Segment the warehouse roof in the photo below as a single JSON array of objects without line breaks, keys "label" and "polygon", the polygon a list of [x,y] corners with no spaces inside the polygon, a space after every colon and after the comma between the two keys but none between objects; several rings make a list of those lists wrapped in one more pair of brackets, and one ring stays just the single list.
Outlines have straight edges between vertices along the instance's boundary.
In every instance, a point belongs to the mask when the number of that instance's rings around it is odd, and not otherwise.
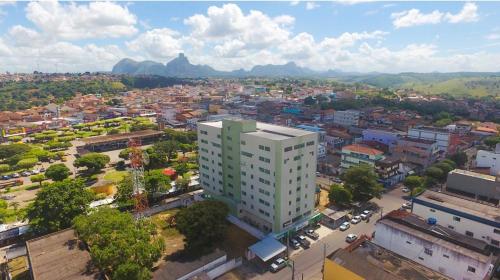
[{"label": "warehouse roof", "polygon": [[150,130],[141,130],[143,131],[138,131],[134,132],[117,134],[111,135],[99,136],[82,139],[82,142],[87,145],[91,145],[100,144],[111,142],[128,140],[132,138],[139,138],[164,135],[162,134],[164,133],[160,131]]}]

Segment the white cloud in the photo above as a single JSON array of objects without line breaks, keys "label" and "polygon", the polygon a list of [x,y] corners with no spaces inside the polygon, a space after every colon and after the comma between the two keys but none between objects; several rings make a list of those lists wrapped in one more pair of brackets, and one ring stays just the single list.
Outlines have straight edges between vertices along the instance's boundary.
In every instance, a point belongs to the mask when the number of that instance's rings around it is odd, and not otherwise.
[{"label": "white cloud", "polygon": [[478,6],[474,3],[469,2],[465,3],[461,11],[456,14],[446,13],[436,10],[426,14],[417,9],[412,9],[390,14],[393,21],[394,27],[398,29],[401,28],[421,25],[430,24],[437,24],[443,22],[453,23],[468,22],[474,22],[479,20],[479,15],[477,14]]},{"label": "white cloud", "polygon": [[176,56],[178,53],[183,52],[182,47],[182,39],[179,33],[167,28],[163,28],[161,29],[153,29],[141,34],[132,41],[126,42],[126,46],[132,51],[140,53],[150,59],[155,59],[162,60],[169,59]]},{"label": "white cloud", "polygon": [[444,18],[449,22],[451,23],[470,22],[474,22],[479,20],[479,16],[477,13],[478,8],[476,4],[475,3],[467,2],[469,3],[465,3],[461,11],[457,14],[455,14],[447,13]]},{"label": "white cloud", "polygon": [[299,1],[291,1],[290,4],[292,6],[296,6],[301,2]]},{"label": "white cloud", "polygon": [[307,2],[306,5],[306,10],[313,10],[320,7],[320,5],[314,2]]},{"label": "white cloud", "polygon": [[485,36],[485,38],[489,40],[496,40],[500,39],[500,33],[492,33]]},{"label": "white cloud", "polygon": [[336,2],[345,5],[354,5],[364,3],[377,1],[375,0],[338,0],[334,2]]},{"label": "white cloud", "polygon": [[436,10],[428,14],[424,14],[419,11],[421,10],[416,9],[408,10],[391,14],[391,18],[393,19],[393,23],[394,27],[399,28],[408,27],[427,24],[435,24],[440,23],[442,18],[444,14],[440,11]]},{"label": "white cloud", "polygon": [[89,38],[115,38],[125,36],[131,36],[137,32],[136,26],[137,20],[135,15],[129,12],[128,8],[111,2],[91,2],[87,4],[65,3],[62,4],[56,1],[44,1],[40,2],[30,2],[26,8],[26,17],[31,21],[48,36],[68,40],[75,40]]}]

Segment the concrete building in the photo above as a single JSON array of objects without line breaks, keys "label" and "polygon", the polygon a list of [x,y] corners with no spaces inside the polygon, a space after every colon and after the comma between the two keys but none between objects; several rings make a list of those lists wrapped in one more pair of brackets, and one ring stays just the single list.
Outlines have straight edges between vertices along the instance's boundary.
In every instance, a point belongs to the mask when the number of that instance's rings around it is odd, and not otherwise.
[{"label": "concrete building", "polygon": [[200,182],[206,194],[227,203],[231,210],[232,214],[266,232],[278,233],[300,223],[306,223],[314,213],[315,179],[318,138],[318,133],[291,128],[262,123],[251,120],[227,120],[212,122],[203,122],[198,124],[198,138],[200,161]]},{"label": "concrete building", "polygon": [[392,158],[386,158],[375,162],[375,171],[379,177],[378,181],[385,187],[391,187],[400,182],[405,178],[404,174],[400,171],[402,162],[398,159]]},{"label": "concrete building", "polygon": [[457,193],[461,195],[495,204],[498,205],[500,200],[500,182],[498,177],[478,173],[465,170],[456,169],[449,172],[447,177],[446,188],[447,191]]},{"label": "concrete building", "polygon": [[351,144],[353,145],[343,146],[341,153],[341,163],[340,167],[344,170],[356,165],[363,164],[368,164],[374,167],[376,162],[385,158],[382,151],[375,149],[363,145],[355,144]]},{"label": "concrete building", "polygon": [[495,151],[477,150],[476,161],[476,167],[481,168],[489,168],[489,170],[490,174],[496,176],[500,175],[500,144],[496,144]]},{"label": "concrete building", "polygon": [[365,129],[362,133],[363,137],[363,141],[373,141],[381,143],[387,145],[389,149],[391,149],[395,146],[396,146],[400,137],[405,135],[406,133],[401,132],[393,130],[383,129]]},{"label": "concrete building", "polygon": [[456,232],[446,227],[434,224],[408,212],[403,210],[396,210],[389,213],[376,223],[374,243],[386,249],[447,276],[454,279],[483,280],[491,276],[496,261],[496,257],[492,253],[487,243]]},{"label": "concrete building", "polygon": [[361,115],[360,111],[354,110],[347,110],[343,111],[335,111],[334,116],[334,120],[332,121],[336,124],[347,127],[350,126],[357,126],[359,125],[360,115]]},{"label": "concrete building", "polygon": [[433,140],[419,139],[417,138],[403,137],[398,140],[397,144],[392,150],[392,155],[397,158],[401,159],[402,163],[410,163],[415,164],[421,166],[423,170],[428,167],[432,164],[438,159],[439,155],[439,151],[438,147],[437,142]]},{"label": "concrete building", "polygon": [[495,247],[500,248],[500,208],[491,205],[478,202],[443,193],[435,192],[427,190],[425,193],[413,199],[413,213],[424,218],[434,218],[438,224],[470,237],[481,240],[490,245]]},{"label": "concrete building", "polygon": [[413,138],[434,141],[437,143],[438,150],[445,154],[447,153],[450,148],[450,140],[451,134],[449,130],[440,128],[424,126],[419,126],[408,129],[408,137]]}]

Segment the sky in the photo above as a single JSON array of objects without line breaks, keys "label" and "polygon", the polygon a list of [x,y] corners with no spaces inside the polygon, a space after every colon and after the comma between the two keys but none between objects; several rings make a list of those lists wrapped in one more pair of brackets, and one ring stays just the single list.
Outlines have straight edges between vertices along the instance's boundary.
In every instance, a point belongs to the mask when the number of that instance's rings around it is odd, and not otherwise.
[{"label": "sky", "polygon": [[138,61],[149,60],[165,63],[183,52],[193,64],[205,64],[221,70],[251,69],[254,65],[294,63],[319,71],[328,70],[395,73],[408,72],[500,71],[500,2],[377,2],[366,0],[342,0],[335,2],[290,1],[272,2],[146,2],[59,2],[55,1],[21,2],[0,0],[0,72],[66,72],[109,71],[115,63],[124,58],[131,58]]}]

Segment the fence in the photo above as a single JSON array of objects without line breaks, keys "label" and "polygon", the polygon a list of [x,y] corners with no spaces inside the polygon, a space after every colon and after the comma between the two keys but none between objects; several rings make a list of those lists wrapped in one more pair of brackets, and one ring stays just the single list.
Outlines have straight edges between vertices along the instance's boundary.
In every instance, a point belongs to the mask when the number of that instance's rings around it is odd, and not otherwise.
[{"label": "fence", "polygon": [[214,279],[227,272],[235,268],[240,266],[242,263],[242,257],[238,258],[232,259],[221,265],[207,272],[207,276],[211,279]]}]

